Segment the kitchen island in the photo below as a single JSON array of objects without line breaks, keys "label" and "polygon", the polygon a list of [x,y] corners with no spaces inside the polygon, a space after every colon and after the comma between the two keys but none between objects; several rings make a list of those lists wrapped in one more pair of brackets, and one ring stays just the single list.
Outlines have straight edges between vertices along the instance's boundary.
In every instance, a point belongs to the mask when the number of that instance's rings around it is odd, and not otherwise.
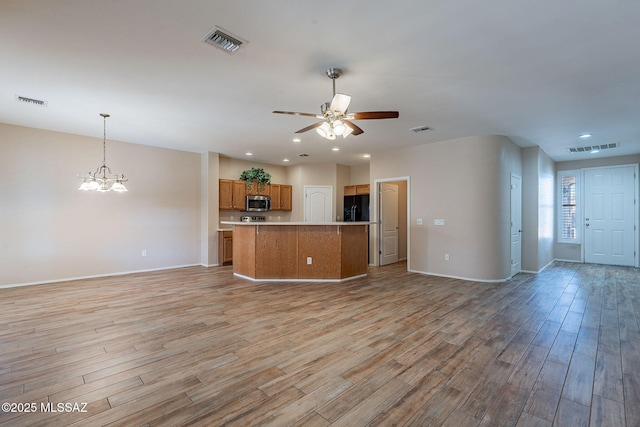
[{"label": "kitchen island", "polygon": [[233,239],[233,275],[252,280],[319,281],[339,281],[366,276],[368,263],[368,222],[343,222],[321,223],[293,222],[268,222],[264,223],[223,221],[222,224],[234,226]]}]

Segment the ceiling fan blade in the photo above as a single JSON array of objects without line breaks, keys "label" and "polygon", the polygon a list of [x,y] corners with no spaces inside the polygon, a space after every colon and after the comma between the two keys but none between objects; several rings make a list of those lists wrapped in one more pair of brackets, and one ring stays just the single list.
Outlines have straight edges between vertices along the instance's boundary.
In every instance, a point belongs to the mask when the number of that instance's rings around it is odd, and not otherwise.
[{"label": "ceiling fan blade", "polygon": [[321,121],[316,123],[301,129],[295,132],[296,133],[303,133],[312,129],[319,127],[324,123],[326,123],[323,121]]},{"label": "ceiling fan blade", "polygon": [[273,113],[278,114],[284,114],[293,115],[306,116],[319,118],[323,118],[323,116],[320,116],[316,114],[309,113],[295,112],[283,111],[279,111],[275,110],[277,111],[273,111]]},{"label": "ceiling fan blade", "polygon": [[359,120],[382,119],[399,118],[399,111],[376,111],[374,112],[358,112],[349,114],[348,119]]},{"label": "ceiling fan blade", "polygon": [[351,135],[358,135],[364,133],[364,131],[359,127],[353,123],[347,120],[342,120],[343,123],[347,126],[352,129]]},{"label": "ceiling fan blade", "polygon": [[339,111],[344,114],[349,106],[351,98],[349,95],[337,93],[334,96],[331,102],[330,109],[334,111]]}]

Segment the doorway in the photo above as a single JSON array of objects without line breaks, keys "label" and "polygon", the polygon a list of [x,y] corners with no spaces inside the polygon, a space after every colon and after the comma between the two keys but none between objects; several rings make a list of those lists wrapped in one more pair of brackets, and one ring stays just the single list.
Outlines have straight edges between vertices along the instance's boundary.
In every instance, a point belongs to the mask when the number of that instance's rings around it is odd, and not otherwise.
[{"label": "doorway", "polygon": [[382,182],[380,185],[380,259],[379,265],[385,265],[398,262],[398,234],[399,230],[398,219],[398,184]]},{"label": "doorway", "polygon": [[521,177],[512,173],[511,178],[510,203],[511,229],[510,227],[511,254],[511,269],[510,274],[513,276],[521,271],[521,260],[522,252],[521,248],[522,226],[522,194]]},{"label": "doorway", "polygon": [[637,229],[638,208],[635,202],[638,190],[637,183],[637,165],[625,165],[621,166],[584,169],[584,260],[588,263],[595,263],[628,266],[636,266],[636,256],[638,240]]},{"label": "doorway", "polygon": [[372,206],[375,206],[375,217],[372,221],[377,222],[377,226],[371,229],[376,231],[371,244],[377,251],[376,263],[381,266],[406,260],[409,266],[409,235],[408,231],[409,219],[409,196],[410,192],[409,177],[398,177],[389,179],[375,180],[375,190],[372,195],[376,198],[372,202]]},{"label": "doorway", "polygon": [[331,222],[333,217],[332,188],[331,186],[304,186],[304,222],[320,223]]}]

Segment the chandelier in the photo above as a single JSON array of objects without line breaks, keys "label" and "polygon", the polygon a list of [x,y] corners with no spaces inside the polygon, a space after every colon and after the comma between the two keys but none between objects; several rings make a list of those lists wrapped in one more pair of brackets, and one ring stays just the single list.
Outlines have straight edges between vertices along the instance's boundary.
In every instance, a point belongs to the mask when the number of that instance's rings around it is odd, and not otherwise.
[{"label": "chandelier", "polygon": [[110,117],[109,114],[101,113],[104,122],[103,145],[103,164],[97,168],[95,172],[89,172],[82,178],[83,182],[78,189],[86,191],[91,190],[103,192],[113,191],[120,192],[124,192],[128,191],[123,183],[128,181],[124,174],[113,174],[111,170],[106,164],[106,118]]}]

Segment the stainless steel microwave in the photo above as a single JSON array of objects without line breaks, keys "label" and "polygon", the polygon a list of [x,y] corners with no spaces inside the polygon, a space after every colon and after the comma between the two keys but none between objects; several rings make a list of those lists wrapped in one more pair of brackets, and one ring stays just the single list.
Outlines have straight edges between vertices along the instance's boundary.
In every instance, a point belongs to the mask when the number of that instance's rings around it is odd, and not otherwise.
[{"label": "stainless steel microwave", "polygon": [[259,211],[271,211],[271,199],[269,196],[251,195],[246,195],[246,203],[245,207],[246,211],[250,211],[254,212]]}]

